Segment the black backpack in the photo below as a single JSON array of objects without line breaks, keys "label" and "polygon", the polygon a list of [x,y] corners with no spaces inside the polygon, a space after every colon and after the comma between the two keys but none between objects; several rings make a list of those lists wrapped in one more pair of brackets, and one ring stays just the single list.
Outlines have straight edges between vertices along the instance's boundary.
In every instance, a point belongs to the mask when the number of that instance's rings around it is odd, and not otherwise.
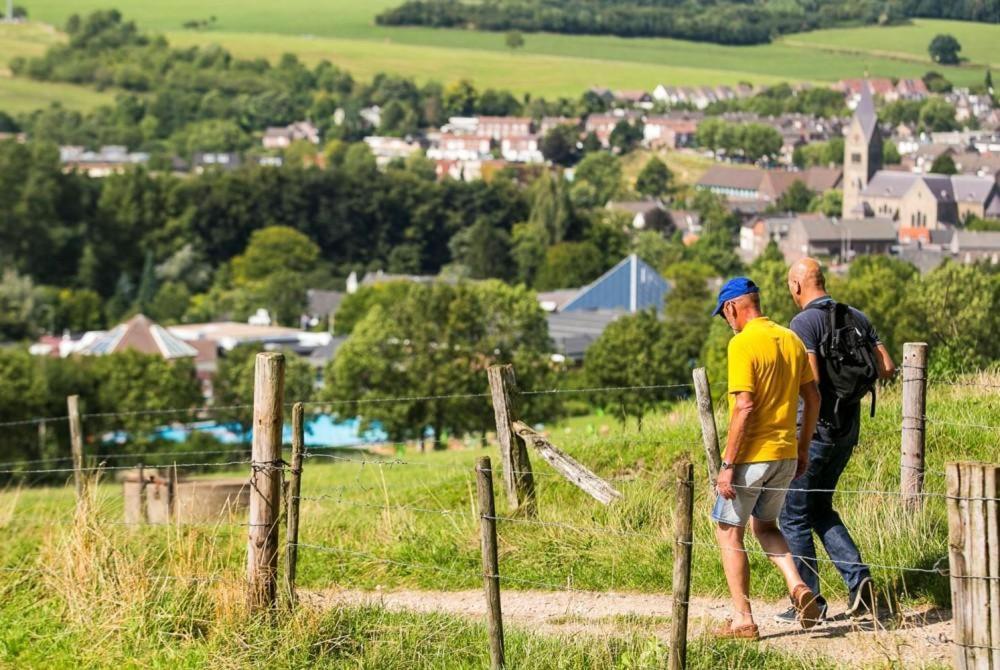
[{"label": "black backpack", "polygon": [[819,351],[824,384],[836,398],[832,416],[837,417],[841,402],[856,404],[867,395],[871,395],[871,416],[875,417],[875,386],[878,379],[878,371],[874,346],[863,333],[861,326],[848,304],[829,301],[816,307],[827,311],[828,321],[825,338],[820,344]]}]

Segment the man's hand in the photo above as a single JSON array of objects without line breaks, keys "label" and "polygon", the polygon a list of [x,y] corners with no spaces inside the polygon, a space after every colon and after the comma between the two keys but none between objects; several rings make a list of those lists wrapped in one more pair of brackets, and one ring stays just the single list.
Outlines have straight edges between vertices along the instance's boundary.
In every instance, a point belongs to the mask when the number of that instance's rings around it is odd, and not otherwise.
[{"label": "man's hand", "polygon": [[802,476],[806,471],[808,467],[809,461],[808,454],[803,455],[805,456],[800,455],[797,460],[797,465],[794,478],[796,479]]},{"label": "man's hand", "polygon": [[717,493],[727,500],[733,500],[736,496],[736,492],[732,485],[733,475],[733,468],[721,469],[717,476],[716,487]]}]

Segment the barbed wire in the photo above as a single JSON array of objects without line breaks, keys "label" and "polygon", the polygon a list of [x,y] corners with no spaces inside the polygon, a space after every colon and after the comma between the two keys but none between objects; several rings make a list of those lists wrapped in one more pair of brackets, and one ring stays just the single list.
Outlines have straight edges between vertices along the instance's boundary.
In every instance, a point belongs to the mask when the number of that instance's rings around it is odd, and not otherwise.
[{"label": "barbed wire", "polygon": [[931,417],[923,417],[926,423],[959,427],[966,427],[990,430],[1000,430],[1000,425],[996,424],[982,424],[963,422],[959,422],[947,420],[942,420]]},{"label": "barbed wire", "polygon": [[[153,459],[186,456],[228,455],[233,454],[246,453],[251,450],[248,444],[247,448],[241,449],[162,452],[120,453],[84,454],[85,459],[95,459],[101,461],[106,460],[130,458],[148,458]],[[73,456],[61,456],[0,463],[0,468],[51,462],[67,462],[73,460]],[[150,465],[150,467],[162,467],[163,463],[159,465]],[[286,446],[284,450],[290,448]]]},{"label": "barbed wire", "polygon": [[[163,466],[171,469],[176,469],[200,467],[218,467],[242,465],[252,465],[254,461],[248,460],[221,462],[189,463],[179,463]],[[78,470],[74,468],[53,468],[51,469],[23,470],[0,470],[0,474],[15,474],[19,475],[32,474],[72,473]],[[137,470],[136,465],[120,466],[99,466],[80,467],[79,472],[130,470]],[[278,467],[270,464],[265,464],[257,467],[269,468]]]}]

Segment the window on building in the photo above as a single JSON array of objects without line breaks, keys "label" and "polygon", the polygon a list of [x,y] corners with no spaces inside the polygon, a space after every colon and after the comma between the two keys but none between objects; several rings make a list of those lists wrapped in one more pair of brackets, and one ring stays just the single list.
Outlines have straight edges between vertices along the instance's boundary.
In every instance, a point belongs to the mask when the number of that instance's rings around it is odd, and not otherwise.
[{"label": "window on building", "polygon": [[852,153],[851,156],[851,162],[857,164],[862,162],[862,155],[859,153]]}]

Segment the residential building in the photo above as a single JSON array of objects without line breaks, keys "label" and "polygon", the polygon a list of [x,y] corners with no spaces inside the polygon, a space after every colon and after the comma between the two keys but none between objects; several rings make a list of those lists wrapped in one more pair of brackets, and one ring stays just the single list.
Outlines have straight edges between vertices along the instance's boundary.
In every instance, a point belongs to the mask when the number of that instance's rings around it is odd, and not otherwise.
[{"label": "residential building", "polygon": [[585,134],[594,133],[604,147],[609,146],[610,136],[614,129],[620,122],[624,121],[632,123],[642,118],[638,112],[622,110],[616,110],[616,113],[606,114],[592,114],[587,117],[584,128]]},{"label": "residential building", "polygon": [[242,158],[238,153],[232,152],[195,152],[192,157],[191,166],[191,170],[197,174],[202,174],[207,171],[214,170],[227,171],[239,168],[242,164]]},{"label": "residential building", "polygon": [[159,356],[166,359],[195,358],[198,354],[197,350],[169,331],[142,314],[138,314],[127,321],[116,326],[109,331],[99,334],[75,352],[84,355],[107,355],[127,351],[136,351],[140,353]]},{"label": "residential building", "polygon": [[531,134],[532,119],[527,117],[478,116],[476,125],[475,134],[497,140],[512,137],[523,137]]},{"label": "residential building", "polygon": [[589,285],[580,289],[576,296],[562,307],[562,312],[594,310],[623,310],[632,313],[652,307],[659,311],[663,309],[665,298],[670,287],[654,268],[632,253]]},{"label": "residential building", "polygon": [[982,231],[954,230],[951,234],[951,238],[943,247],[956,260],[963,263],[973,263],[981,261],[986,261],[993,265],[1000,264],[1000,232]]},{"label": "residential building", "polygon": [[767,170],[759,168],[717,164],[711,166],[696,183],[697,188],[706,189],[733,200],[772,203],[779,199],[795,181],[800,181],[813,191],[817,193],[840,186],[841,174],[840,169],[832,168],[813,167],[800,171],[776,170]]},{"label": "residential building", "polygon": [[320,143],[319,131],[310,121],[299,121],[284,127],[269,127],[265,130],[262,140],[262,144],[265,149],[278,150],[286,148],[294,141],[305,141],[316,145]]},{"label": "residential building", "polygon": [[787,237],[791,225],[799,216],[792,214],[782,214],[778,215],[766,215],[755,217],[745,222],[741,227],[740,231],[739,254],[745,262],[751,262],[761,255],[772,241],[780,246]]},{"label": "residential building", "polygon": [[427,151],[427,157],[436,160],[470,161],[491,157],[491,137],[483,135],[471,135],[444,133],[428,136],[430,145]]},{"label": "residential building", "polygon": [[394,160],[400,159],[404,160],[413,154],[421,152],[423,148],[419,142],[401,138],[380,136],[366,136],[363,141],[368,145],[376,159],[376,164],[382,169]]},{"label": "residential building", "polygon": [[818,217],[799,216],[789,223],[786,237],[779,245],[788,264],[807,256],[829,258],[839,263],[845,263],[860,255],[889,255],[898,244],[895,226],[891,219],[879,218],[840,220]]},{"label": "residential building", "polygon": [[543,137],[550,131],[555,128],[561,126],[569,126],[578,127],[581,119],[572,117],[560,117],[543,117],[538,125],[538,134]]},{"label": "residential building", "polygon": [[689,146],[693,143],[698,126],[698,121],[693,118],[679,118],[672,116],[650,116],[645,119],[643,131],[644,137],[643,141],[646,146],[652,148],[662,148],[675,149]]},{"label": "residential building", "polygon": [[116,145],[102,146],[99,151],[90,151],[78,146],[60,146],[60,161],[65,172],[76,171],[84,173],[91,177],[103,177],[123,172],[129,168],[146,164],[149,160],[149,154],[142,152],[129,152],[126,147]]},{"label": "residential building", "polygon": [[614,97],[617,102],[621,102],[636,107],[647,109],[651,109],[654,102],[653,96],[648,92],[640,90],[622,90],[613,92]]},{"label": "residential building", "polygon": [[503,137],[500,141],[500,153],[505,161],[520,163],[542,163],[545,159],[540,148],[540,136],[528,134],[526,135],[512,135]]}]

